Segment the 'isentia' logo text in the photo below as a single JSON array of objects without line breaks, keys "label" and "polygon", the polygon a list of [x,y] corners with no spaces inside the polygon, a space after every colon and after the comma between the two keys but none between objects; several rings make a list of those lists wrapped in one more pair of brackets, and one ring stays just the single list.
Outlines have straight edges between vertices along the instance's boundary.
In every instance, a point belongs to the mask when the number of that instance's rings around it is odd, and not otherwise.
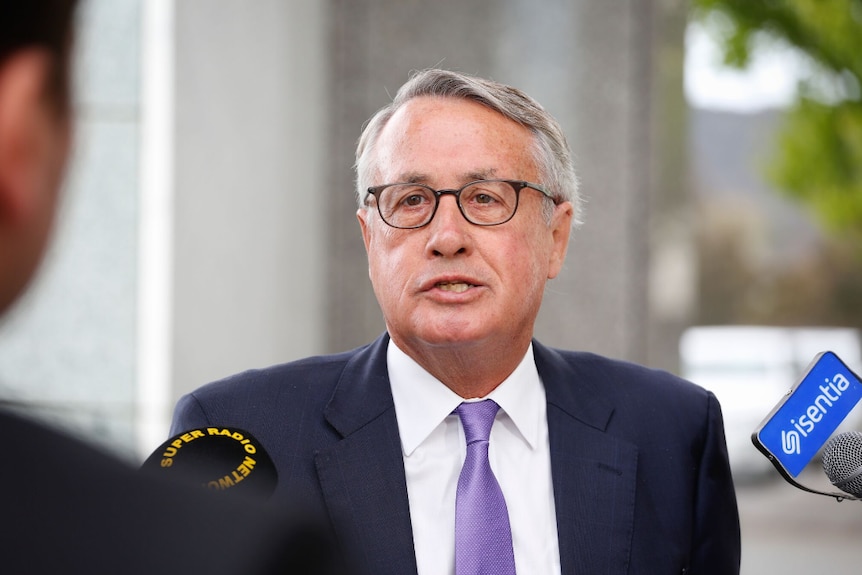
[{"label": "'isentia' logo text", "polygon": [[812,433],[824,416],[835,403],[840,400],[842,395],[850,386],[850,382],[842,373],[837,373],[831,379],[825,378],[825,384],[819,386],[821,394],[817,395],[812,403],[798,417],[789,419],[794,429],[781,431],[782,443],[782,450],[787,454],[799,454],[801,449],[801,441]]}]

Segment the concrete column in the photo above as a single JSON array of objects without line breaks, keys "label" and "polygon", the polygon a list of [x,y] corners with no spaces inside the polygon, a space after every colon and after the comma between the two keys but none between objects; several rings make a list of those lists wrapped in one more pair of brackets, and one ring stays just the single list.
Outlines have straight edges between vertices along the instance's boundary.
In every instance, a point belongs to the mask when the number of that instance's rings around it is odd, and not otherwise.
[{"label": "concrete column", "polygon": [[326,331],[321,319],[325,305],[322,288],[326,261],[326,125],[326,63],[325,4],[312,0],[242,2],[238,0],[185,0],[170,3],[171,37],[173,44],[171,103],[172,127],[164,137],[172,152],[166,185],[170,190],[166,208],[158,217],[169,217],[170,241],[154,264],[167,279],[166,296],[151,309],[142,309],[142,318],[161,317],[154,340],[160,343],[141,356],[140,361],[162,360],[167,367],[153,386],[166,385],[163,434],[175,399],[199,385],[251,367],[263,366],[320,352]]}]

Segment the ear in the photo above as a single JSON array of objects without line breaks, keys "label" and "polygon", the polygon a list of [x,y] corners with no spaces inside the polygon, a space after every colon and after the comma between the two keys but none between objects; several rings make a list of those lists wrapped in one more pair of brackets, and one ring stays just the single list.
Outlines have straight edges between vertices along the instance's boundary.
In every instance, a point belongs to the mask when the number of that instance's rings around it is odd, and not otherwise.
[{"label": "ear", "polygon": [[359,208],[356,213],[360,226],[365,248],[367,253],[370,253],[371,235],[368,218],[369,218],[370,211],[365,208]]},{"label": "ear", "polygon": [[548,275],[548,279],[553,279],[558,275],[562,268],[567,253],[570,235],[572,228],[572,222],[574,210],[571,202],[563,202],[556,206],[550,227],[552,246],[549,262]]},{"label": "ear", "polygon": [[46,102],[45,87],[51,64],[50,56],[43,50],[31,49],[18,52],[0,64],[0,223],[15,223],[33,211],[45,198],[38,198],[42,166],[43,142],[45,132],[41,129],[46,121],[46,115],[52,113]]}]

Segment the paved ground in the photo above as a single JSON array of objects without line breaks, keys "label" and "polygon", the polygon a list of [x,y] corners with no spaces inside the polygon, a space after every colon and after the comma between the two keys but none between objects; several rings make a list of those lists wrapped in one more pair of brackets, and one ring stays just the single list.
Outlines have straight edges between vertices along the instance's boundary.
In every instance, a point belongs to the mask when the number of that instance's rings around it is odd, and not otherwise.
[{"label": "paved ground", "polygon": [[[862,501],[838,501],[834,498],[808,493],[791,486],[775,473],[766,481],[738,485],[737,490],[741,519],[743,548],[742,575],[857,575],[862,572]],[[803,473],[800,483],[834,491],[820,472]]]}]

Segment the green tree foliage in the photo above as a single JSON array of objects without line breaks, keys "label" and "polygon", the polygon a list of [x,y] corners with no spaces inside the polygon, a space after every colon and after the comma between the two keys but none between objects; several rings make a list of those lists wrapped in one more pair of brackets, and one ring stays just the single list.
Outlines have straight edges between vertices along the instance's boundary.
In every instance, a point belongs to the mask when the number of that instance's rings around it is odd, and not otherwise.
[{"label": "green tree foliage", "polygon": [[793,197],[809,205],[827,227],[858,246],[862,256],[862,88],[862,0],[693,0],[693,17],[703,20],[710,32],[718,34],[727,65],[744,68],[764,40],[783,42],[807,56],[811,64],[799,87],[794,103],[788,111],[779,135],[779,144],[769,166],[768,174],[773,183]]}]

